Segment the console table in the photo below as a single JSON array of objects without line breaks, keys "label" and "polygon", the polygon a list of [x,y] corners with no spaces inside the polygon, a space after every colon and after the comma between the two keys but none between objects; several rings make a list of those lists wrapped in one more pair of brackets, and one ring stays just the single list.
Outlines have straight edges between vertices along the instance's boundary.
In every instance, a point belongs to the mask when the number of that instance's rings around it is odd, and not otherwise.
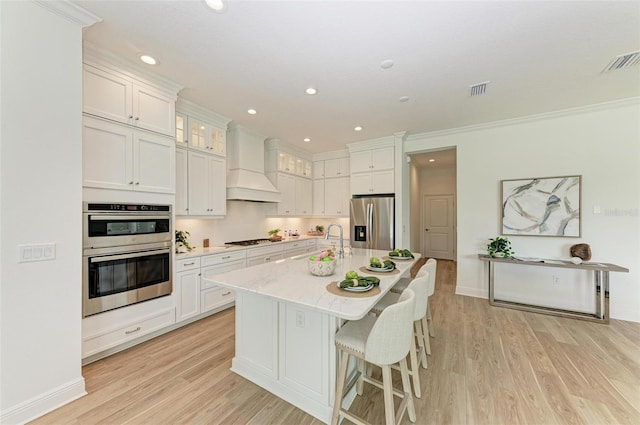
[{"label": "console table", "polygon": [[[478,254],[479,260],[488,262],[488,292],[490,305],[511,308],[533,312],[573,318],[607,324],[609,323],[609,272],[629,272],[627,268],[608,263],[590,262],[575,264],[569,261],[537,259],[533,260],[522,259],[490,257],[483,254]],[[565,268],[588,270],[593,271],[593,281],[596,310],[594,314],[521,303],[495,299],[494,292],[494,271],[495,263],[505,263],[519,265]]]}]

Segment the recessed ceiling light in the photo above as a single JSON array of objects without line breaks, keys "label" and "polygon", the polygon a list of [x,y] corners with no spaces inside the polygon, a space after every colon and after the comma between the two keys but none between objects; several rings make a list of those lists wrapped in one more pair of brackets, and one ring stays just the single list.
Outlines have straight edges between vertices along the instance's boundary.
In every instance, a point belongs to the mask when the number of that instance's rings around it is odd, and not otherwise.
[{"label": "recessed ceiling light", "polygon": [[362,131],[363,129],[364,128],[360,126],[356,126],[355,128],[354,126],[354,131]]},{"label": "recessed ceiling light", "polygon": [[205,3],[208,7],[217,12],[222,12],[226,7],[225,3],[221,0],[204,0]]},{"label": "recessed ceiling light", "polygon": [[388,69],[394,66],[394,61],[391,59],[385,59],[380,63],[380,67],[384,69]]},{"label": "recessed ceiling light", "polygon": [[309,138],[304,138],[303,141],[305,142],[309,142],[312,140]]},{"label": "recessed ceiling light", "polygon": [[317,91],[315,88],[311,87],[310,87],[306,89],[306,93],[310,95],[314,95],[318,92]]},{"label": "recessed ceiling light", "polygon": [[407,102],[409,99],[409,97],[407,96],[403,96],[399,98],[399,102]]},{"label": "recessed ceiling light", "polygon": [[256,113],[258,112],[254,109],[248,109],[247,112],[252,115],[258,114]]},{"label": "recessed ceiling light", "polygon": [[159,62],[156,59],[151,56],[147,55],[141,55],[140,58],[140,60],[147,64],[151,65],[155,65]]},{"label": "recessed ceiling light", "polygon": [[431,158],[432,159],[429,159],[430,164],[431,163],[435,162],[435,159]]}]

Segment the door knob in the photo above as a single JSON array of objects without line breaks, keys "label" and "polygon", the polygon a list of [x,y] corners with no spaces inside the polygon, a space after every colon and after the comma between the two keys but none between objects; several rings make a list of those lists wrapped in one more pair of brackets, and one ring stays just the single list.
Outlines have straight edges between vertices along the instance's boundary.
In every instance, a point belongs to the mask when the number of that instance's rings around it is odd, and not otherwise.
[{"label": "door knob", "polygon": [[427,229],[426,227],[425,231],[429,231],[428,227]]}]

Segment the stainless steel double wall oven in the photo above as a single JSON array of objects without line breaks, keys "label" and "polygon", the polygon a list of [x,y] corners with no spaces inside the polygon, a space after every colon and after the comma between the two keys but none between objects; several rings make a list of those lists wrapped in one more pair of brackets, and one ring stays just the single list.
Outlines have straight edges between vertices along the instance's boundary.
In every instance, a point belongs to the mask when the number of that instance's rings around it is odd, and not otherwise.
[{"label": "stainless steel double wall oven", "polygon": [[83,214],[83,317],[147,300],[171,294],[172,290],[172,244],[173,238],[171,205],[133,204],[84,203]]}]

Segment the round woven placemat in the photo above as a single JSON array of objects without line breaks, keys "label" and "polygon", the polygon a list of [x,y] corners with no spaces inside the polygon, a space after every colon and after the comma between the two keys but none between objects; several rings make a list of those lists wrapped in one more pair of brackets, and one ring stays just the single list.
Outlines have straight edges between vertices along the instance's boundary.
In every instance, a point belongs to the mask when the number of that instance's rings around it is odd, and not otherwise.
[{"label": "round woven placemat", "polygon": [[351,292],[338,288],[338,281],[332,281],[326,286],[326,290],[332,294],[339,296],[345,297],[356,298],[364,298],[379,295],[381,292],[379,286],[376,286],[370,290],[365,292]]},{"label": "round woven placemat", "polygon": [[363,266],[359,268],[360,271],[364,273],[379,275],[389,275],[398,274],[401,272],[397,269],[392,270],[394,271],[386,272],[382,272],[372,271],[367,269],[366,266]]}]

